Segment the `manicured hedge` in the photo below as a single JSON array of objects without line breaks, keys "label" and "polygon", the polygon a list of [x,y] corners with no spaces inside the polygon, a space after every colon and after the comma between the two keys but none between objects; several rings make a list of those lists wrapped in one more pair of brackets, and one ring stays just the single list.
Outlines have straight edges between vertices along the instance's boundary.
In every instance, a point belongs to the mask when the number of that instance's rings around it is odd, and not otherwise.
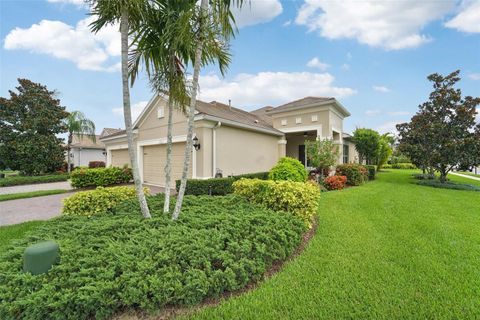
[{"label": "manicured hedge", "polygon": [[106,165],[104,161],[90,161],[88,165],[89,168],[101,168],[106,167]]},{"label": "manicured hedge", "polygon": [[417,168],[414,164],[410,163],[397,163],[393,164],[386,164],[381,168],[386,169],[415,169]]},{"label": "manicured hedge", "polygon": [[17,185],[35,184],[46,183],[66,181],[70,178],[68,174],[62,174],[58,173],[60,174],[56,174],[37,176],[10,176],[0,179],[0,187],[14,186]]},{"label": "manicured hedge", "polygon": [[376,166],[374,165],[367,165],[365,166],[368,171],[368,180],[375,180],[376,174]]},{"label": "manicured hedge", "polygon": [[299,160],[289,157],[282,157],[278,162],[269,172],[269,180],[284,180],[300,182],[304,182],[307,180],[308,174],[303,164]]},{"label": "manicured hedge", "polygon": [[[112,187],[106,188],[102,187],[98,187],[94,190],[78,192],[63,200],[63,205],[62,213],[65,215],[76,215],[91,216],[97,214],[102,214],[109,213],[118,203],[136,197],[135,187],[119,186],[120,187]],[[144,190],[146,194],[148,194],[148,190],[146,187]]]},{"label": "manicured hedge", "polygon": [[74,188],[84,188],[89,187],[108,186],[118,184],[122,184],[127,183],[133,180],[132,172],[131,168],[125,167],[126,168],[111,167],[106,168],[78,168],[71,172],[71,183]]},{"label": "manicured hedge", "polygon": [[[198,179],[188,179],[186,187],[185,194],[190,195],[225,195],[233,193],[233,182],[242,178],[268,180],[268,172],[260,172],[258,173],[245,174],[232,177],[207,179],[206,180]],[[176,189],[178,193],[181,181],[177,179],[176,184]]]},{"label": "manicured hedge", "polygon": [[309,228],[312,224],[313,218],[317,211],[320,194],[319,186],[315,183],[311,182],[278,181],[254,179],[242,179],[234,182],[233,186],[236,194],[254,203],[260,204],[275,211],[282,211],[289,212],[303,220]]},{"label": "manicured hedge", "polygon": [[328,190],[340,190],[344,188],[346,184],[347,180],[347,176],[340,176],[336,175],[334,176],[330,176],[325,178],[323,182],[324,187]]},{"label": "manicured hedge", "polygon": [[[42,319],[108,319],[117,314],[135,309],[142,311],[160,311],[164,307],[198,304],[207,298],[220,296],[224,292],[243,288],[250,282],[260,280],[274,262],[285,260],[300,245],[305,229],[303,221],[290,214],[273,212],[231,195],[227,197],[185,196],[182,213],[177,221],[172,221],[171,217],[160,213],[163,206],[163,197],[147,197],[153,219],[143,219],[133,199],[123,209],[131,207],[129,214],[101,215],[89,217],[65,216],[54,220],[34,230],[25,238],[6,248],[0,259],[0,320],[21,319],[25,320]],[[60,246],[60,262],[44,275],[34,276],[22,272],[22,254],[28,245],[47,239],[55,240]]]},{"label": "manicured hedge", "polygon": [[336,175],[345,176],[347,177],[347,184],[351,186],[357,186],[362,184],[368,180],[368,171],[363,165],[356,164],[350,163],[352,164],[346,164],[340,165],[336,167]]}]

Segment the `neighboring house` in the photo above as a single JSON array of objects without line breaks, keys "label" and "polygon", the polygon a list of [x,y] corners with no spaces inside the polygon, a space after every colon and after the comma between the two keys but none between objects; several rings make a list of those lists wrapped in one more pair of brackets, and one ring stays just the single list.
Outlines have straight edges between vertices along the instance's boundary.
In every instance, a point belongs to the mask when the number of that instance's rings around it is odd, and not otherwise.
[{"label": "neighboring house", "polygon": [[[307,97],[276,107],[266,107],[250,112],[239,109],[214,101],[209,103],[197,101],[194,132],[199,144],[198,150],[193,150],[190,173],[190,178],[205,179],[213,177],[219,171],[225,176],[270,170],[281,157],[287,156],[299,159],[302,163],[306,164],[305,146],[304,141],[319,138],[332,138],[338,144],[340,153],[338,162],[354,162],[357,156],[349,135],[343,134],[343,119],[351,115],[335,98],[325,98]],[[133,125],[140,172],[142,180],[145,184],[160,186],[164,186],[164,170],[166,158],[167,113],[166,99],[156,95],[147,105]],[[173,117],[173,130],[172,169],[173,179],[180,179],[182,170],[187,130],[187,118],[182,112],[175,110]],[[107,150],[107,165],[122,166],[129,163],[126,135],[124,130],[100,138]]]},{"label": "neighboring house", "polygon": [[71,149],[70,153],[71,161],[74,167],[83,166],[88,166],[90,161],[106,161],[106,151],[105,146],[103,142],[101,142],[101,138],[115,133],[122,130],[120,129],[104,128],[101,134],[96,136],[95,142],[89,137],[85,135],[81,137],[74,135],[72,140]]}]

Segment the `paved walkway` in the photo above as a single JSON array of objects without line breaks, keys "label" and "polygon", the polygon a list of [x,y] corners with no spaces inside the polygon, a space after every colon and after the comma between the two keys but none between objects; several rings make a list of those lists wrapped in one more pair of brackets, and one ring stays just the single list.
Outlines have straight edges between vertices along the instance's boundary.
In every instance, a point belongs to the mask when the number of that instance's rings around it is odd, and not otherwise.
[{"label": "paved walkway", "polygon": [[54,195],[23,199],[0,202],[0,226],[9,225],[35,220],[46,220],[60,215],[62,207],[62,200],[73,193],[66,193]]},{"label": "paved walkway", "polygon": [[471,176],[455,172],[450,172],[450,174],[451,174],[462,177],[471,179],[475,180],[480,181],[480,178],[478,177]]},{"label": "paved walkway", "polygon": [[36,184],[22,185],[16,186],[4,187],[0,187],[0,194],[12,194],[19,193],[36,191],[45,190],[66,189],[68,190],[72,189],[69,181],[64,181],[60,182],[44,183]]}]

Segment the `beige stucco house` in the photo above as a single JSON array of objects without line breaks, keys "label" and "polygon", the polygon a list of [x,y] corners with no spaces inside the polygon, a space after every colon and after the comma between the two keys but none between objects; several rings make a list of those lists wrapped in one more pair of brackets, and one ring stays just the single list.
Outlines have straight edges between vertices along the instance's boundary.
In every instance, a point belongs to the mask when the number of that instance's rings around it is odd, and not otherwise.
[{"label": "beige stucco house", "polygon": [[[307,97],[276,107],[266,107],[249,112],[214,101],[209,103],[201,101],[197,101],[194,132],[200,146],[197,150],[192,150],[190,178],[202,179],[213,178],[218,171],[225,176],[265,171],[270,170],[281,157],[287,156],[297,158],[307,166],[304,141],[307,139],[332,138],[340,147],[339,163],[354,162],[358,159],[350,136],[343,133],[343,120],[351,114],[334,98]],[[146,185],[164,186],[164,169],[166,158],[167,110],[165,97],[155,96],[148,104],[134,123],[134,133],[141,177]],[[172,171],[174,179],[180,179],[187,132],[187,117],[180,111],[174,111],[173,120],[173,134]],[[101,138],[107,149],[107,165],[122,166],[129,163],[129,158],[125,131],[119,131]]]}]

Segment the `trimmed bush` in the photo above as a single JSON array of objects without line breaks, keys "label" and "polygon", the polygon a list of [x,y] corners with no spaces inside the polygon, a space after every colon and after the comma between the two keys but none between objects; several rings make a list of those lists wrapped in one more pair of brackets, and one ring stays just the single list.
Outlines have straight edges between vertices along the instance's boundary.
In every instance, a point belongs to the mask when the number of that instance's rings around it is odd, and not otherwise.
[{"label": "trimmed bush", "polygon": [[[268,172],[260,172],[258,173],[245,174],[232,177],[207,179],[206,180],[198,179],[188,179],[185,192],[186,195],[225,195],[233,193],[233,182],[242,178],[255,178],[263,180],[268,180]],[[179,189],[181,181],[177,179],[176,183],[176,187],[177,193]]]},{"label": "trimmed bush", "polygon": [[66,181],[70,178],[68,174],[64,174],[58,173],[60,174],[56,174],[37,176],[8,176],[0,180],[0,187],[14,186],[17,185],[35,184],[46,183]]},{"label": "trimmed bush", "polygon": [[[137,206],[127,215],[100,215],[89,218],[72,216],[55,219],[34,230],[25,238],[16,242],[14,246],[6,247],[0,258],[0,320],[19,319],[108,319],[119,313],[132,310],[147,312],[170,306],[194,305],[208,298],[219,297],[222,293],[243,288],[250,282],[260,280],[274,262],[285,260],[300,245],[305,228],[301,220],[290,214],[276,214],[271,211],[231,195],[227,197],[185,197],[180,218],[173,222],[170,216],[162,214],[163,202],[162,197],[147,197],[152,213],[152,219],[142,219]],[[27,246],[41,240],[54,240],[60,244],[60,263],[40,277],[22,273],[22,254]]]},{"label": "trimmed bush", "polygon": [[365,167],[368,171],[368,180],[375,180],[376,174],[376,166],[374,165],[366,165]]},{"label": "trimmed bush", "polygon": [[330,176],[324,179],[324,185],[327,190],[340,190],[344,188],[347,181],[347,177],[345,176],[340,176],[336,175],[334,176]]},{"label": "trimmed bush", "polygon": [[289,157],[285,157],[280,159],[276,165],[270,170],[269,175],[269,179],[277,181],[278,180],[285,180],[299,182],[306,182],[308,174],[303,164],[299,160]]},{"label": "trimmed bush", "polygon": [[103,186],[103,187],[117,184],[121,184],[128,183],[133,180],[132,169],[127,167],[123,168],[114,167],[102,168],[93,168],[91,169],[82,167],[74,170],[71,174],[71,183],[74,188],[79,188],[94,187]]},{"label": "trimmed bush", "polygon": [[104,161],[90,161],[88,165],[89,168],[104,168],[106,165]]},{"label": "trimmed bush", "polygon": [[340,165],[336,167],[336,175],[343,176],[347,176],[347,185],[354,186],[358,186],[362,184],[368,180],[368,171],[363,165],[356,164],[350,163],[352,164],[346,164]]},{"label": "trimmed bush", "polygon": [[278,181],[253,179],[243,179],[236,181],[233,185],[235,194],[240,196],[254,203],[260,204],[275,211],[282,211],[289,212],[302,219],[307,226],[311,227],[313,218],[317,211],[320,192],[318,185],[314,183],[310,182]]},{"label": "trimmed bush", "polygon": [[412,175],[415,179],[422,180],[432,180],[436,179],[436,178],[435,174],[414,174]]},{"label": "trimmed bush", "polygon": [[[119,203],[127,199],[135,198],[136,194],[134,187],[121,186],[119,187],[112,187],[108,188],[100,187],[94,190],[78,192],[63,200],[63,206],[62,213],[65,215],[73,215],[90,216],[98,214],[111,213],[113,208]],[[145,192],[148,193],[148,189],[144,188]]]},{"label": "trimmed bush", "polygon": [[438,180],[422,180],[417,182],[417,184],[425,186],[436,187],[434,188],[451,189],[456,190],[475,191],[480,192],[480,187],[478,186],[468,184],[464,184],[456,183],[448,181],[444,183],[442,183]]},{"label": "trimmed bush", "polygon": [[396,164],[385,165],[381,168],[388,169],[415,169],[417,168],[414,164],[410,163],[394,163]]}]

